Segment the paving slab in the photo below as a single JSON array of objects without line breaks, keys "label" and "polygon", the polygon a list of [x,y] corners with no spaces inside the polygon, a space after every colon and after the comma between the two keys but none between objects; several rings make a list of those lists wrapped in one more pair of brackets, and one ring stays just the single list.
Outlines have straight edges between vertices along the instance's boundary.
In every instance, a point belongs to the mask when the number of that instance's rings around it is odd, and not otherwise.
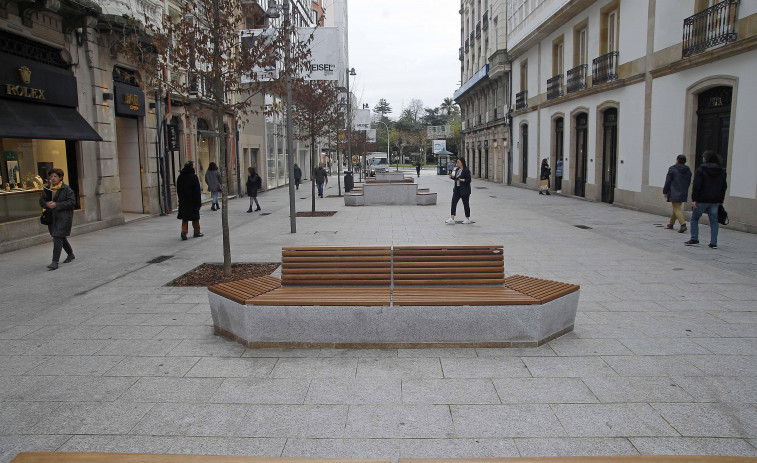
[{"label": "paving slab", "polygon": [[582,380],[578,378],[497,378],[492,381],[503,404],[538,404],[561,403],[598,403],[600,399],[586,386],[585,381],[589,379]]},{"label": "paving slab", "polygon": [[344,431],[344,437],[351,438],[441,438],[454,437],[455,434],[449,407],[444,405],[352,405],[350,409],[346,427]]},{"label": "paving slab", "polygon": [[402,379],[402,401],[406,404],[501,404],[500,399],[490,379],[465,378],[467,379]]},{"label": "paving slab", "polygon": [[400,457],[400,440],[392,439],[312,439],[292,438],[287,440],[281,456],[287,458],[321,458],[344,459],[368,459],[377,458],[396,459]]},{"label": "paving slab", "polygon": [[317,377],[312,379],[305,400],[306,404],[402,404],[402,380],[398,378],[327,378]]},{"label": "paving slab", "polygon": [[455,405],[450,407],[454,421],[456,433],[460,437],[480,438],[495,437],[558,437],[566,435],[565,430],[550,407],[546,405]]},{"label": "paving slab", "polygon": [[757,449],[750,444],[748,440],[729,438],[695,438],[687,437],[673,438],[651,437],[633,437],[629,439],[634,446],[641,454],[648,455],[692,455],[725,456],[735,455],[757,457]]},{"label": "paving slab", "polygon": [[518,438],[514,440],[521,457],[536,458],[542,457],[585,456],[605,456],[628,455],[639,455],[638,451],[627,438],[584,438],[566,437],[564,438]]},{"label": "paving slab", "polygon": [[401,458],[504,458],[520,456],[513,439],[496,439],[492,438],[482,439],[465,439],[456,438],[452,439],[400,439]]}]

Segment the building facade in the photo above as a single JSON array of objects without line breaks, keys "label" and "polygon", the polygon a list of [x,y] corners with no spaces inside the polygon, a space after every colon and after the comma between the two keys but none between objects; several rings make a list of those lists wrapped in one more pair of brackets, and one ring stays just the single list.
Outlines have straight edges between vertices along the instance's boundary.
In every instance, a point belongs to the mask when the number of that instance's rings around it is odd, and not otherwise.
[{"label": "building facade", "polygon": [[509,165],[508,161],[509,145],[508,107],[510,90],[509,67],[507,52],[505,6],[504,0],[464,0],[461,4],[461,46],[459,50],[459,58],[461,62],[461,86],[453,95],[461,109],[462,127],[462,144],[459,151],[465,158],[473,176],[497,182],[508,182]]},{"label": "building facade", "polygon": [[541,160],[548,159],[552,169],[552,189],[556,188],[555,165],[559,159],[563,162],[562,193],[664,215],[669,214],[669,206],[661,193],[667,171],[680,153],[686,155],[692,170],[701,163],[702,152],[712,149],[719,153],[728,174],[728,188],[725,204],[731,216],[731,228],[757,232],[757,134],[749,124],[757,115],[757,81],[754,77],[757,47],[757,6],[756,2],[691,0],[648,0],[644,2],[624,0],[508,0],[508,53],[511,59],[514,102],[512,114],[514,183],[537,189]]}]

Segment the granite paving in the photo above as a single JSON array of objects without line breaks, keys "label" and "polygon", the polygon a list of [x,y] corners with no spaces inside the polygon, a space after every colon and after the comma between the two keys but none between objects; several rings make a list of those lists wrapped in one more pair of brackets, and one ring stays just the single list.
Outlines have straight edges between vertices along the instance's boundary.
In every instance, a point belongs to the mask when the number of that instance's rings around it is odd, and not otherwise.
[{"label": "granite paving", "polygon": [[[91,451],[342,458],[523,457],[588,455],[686,454],[757,456],[757,236],[721,227],[718,250],[682,245],[689,237],[661,228],[668,218],[560,195],[539,196],[536,191],[478,180],[471,199],[474,224],[445,225],[451,196],[450,180],[427,169],[416,181],[439,195],[438,205],[345,207],[342,197],[317,198],[316,209],[336,211],[333,217],[298,218],[292,234],[286,187],[259,194],[264,215],[246,212],[248,199],[231,199],[228,209],[233,262],[280,262],[282,245],[376,245],[503,244],[506,275],[523,274],[582,285],[575,330],[538,348],[325,349],[251,349],[214,334],[205,288],[165,286],[172,280],[203,263],[222,262],[221,214],[203,206],[201,223],[205,237],[181,241],[175,215],[150,217],[70,238],[78,259],[54,272],[47,271],[52,247],[50,243],[0,255],[0,267],[4,268],[0,309],[0,463],[6,463],[20,451]],[[297,191],[296,210],[311,210],[308,189]],[[338,194],[336,180],[327,184],[328,195]],[[155,265],[147,261],[162,254],[171,258]],[[49,298],[41,297],[39,288],[48,288]]]}]

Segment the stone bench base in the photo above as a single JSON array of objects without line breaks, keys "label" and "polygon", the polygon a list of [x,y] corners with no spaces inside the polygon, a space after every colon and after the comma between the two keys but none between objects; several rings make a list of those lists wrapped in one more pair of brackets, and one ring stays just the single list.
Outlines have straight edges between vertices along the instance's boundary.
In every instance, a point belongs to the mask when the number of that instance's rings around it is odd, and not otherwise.
[{"label": "stone bench base", "polygon": [[208,291],[215,332],[233,339],[249,347],[314,347],[359,348],[470,347],[536,347],[572,330],[579,299],[579,290],[542,304],[485,306],[288,306],[244,305]]}]

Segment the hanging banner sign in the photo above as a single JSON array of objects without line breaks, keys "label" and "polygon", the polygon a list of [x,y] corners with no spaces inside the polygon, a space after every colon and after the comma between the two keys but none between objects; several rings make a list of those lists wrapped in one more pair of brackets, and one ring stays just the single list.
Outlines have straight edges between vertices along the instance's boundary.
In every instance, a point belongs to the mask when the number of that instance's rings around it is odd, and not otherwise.
[{"label": "hanging banner sign", "polygon": [[370,130],[366,130],[366,141],[369,143],[375,143],[376,141],[376,129],[368,129]]},{"label": "hanging banner sign", "polygon": [[357,109],[353,110],[354,116],[353,123],[353,127],[357,130],[366,130],[370,129],[371,117],[371,109]]},{"label": "hanging banner sign", "polygon": [[[270,28],[268,29],[251,29],[239,31],[241,46],[250,48],[257,47],[264,49],[267,44],[275,39],[275,30]],[[254,67],[251,74],[242,75],[241,83],[264,82],[269,82],[277,79],[279,75],[279,69],[275,66],[270,67]],[[263,44],[259,44],[258,41],[263,41]]]},{"label": "hanging banner sign", "polygon": [[436,154],[443,151],[446,151],[446,140],[433,140],[433,153]]},{"label": "hanging banner sign", "polygon": [[320,27],[316,28],[297,28],[298,39],[303,43],[313,37],[309,47],[311,52],[310,61],[310,65],[306,73],[302,77],[306,80],[324,80],[337,81],[340,74],[338,70],[339,36],[339,29],[335,27]]}]

